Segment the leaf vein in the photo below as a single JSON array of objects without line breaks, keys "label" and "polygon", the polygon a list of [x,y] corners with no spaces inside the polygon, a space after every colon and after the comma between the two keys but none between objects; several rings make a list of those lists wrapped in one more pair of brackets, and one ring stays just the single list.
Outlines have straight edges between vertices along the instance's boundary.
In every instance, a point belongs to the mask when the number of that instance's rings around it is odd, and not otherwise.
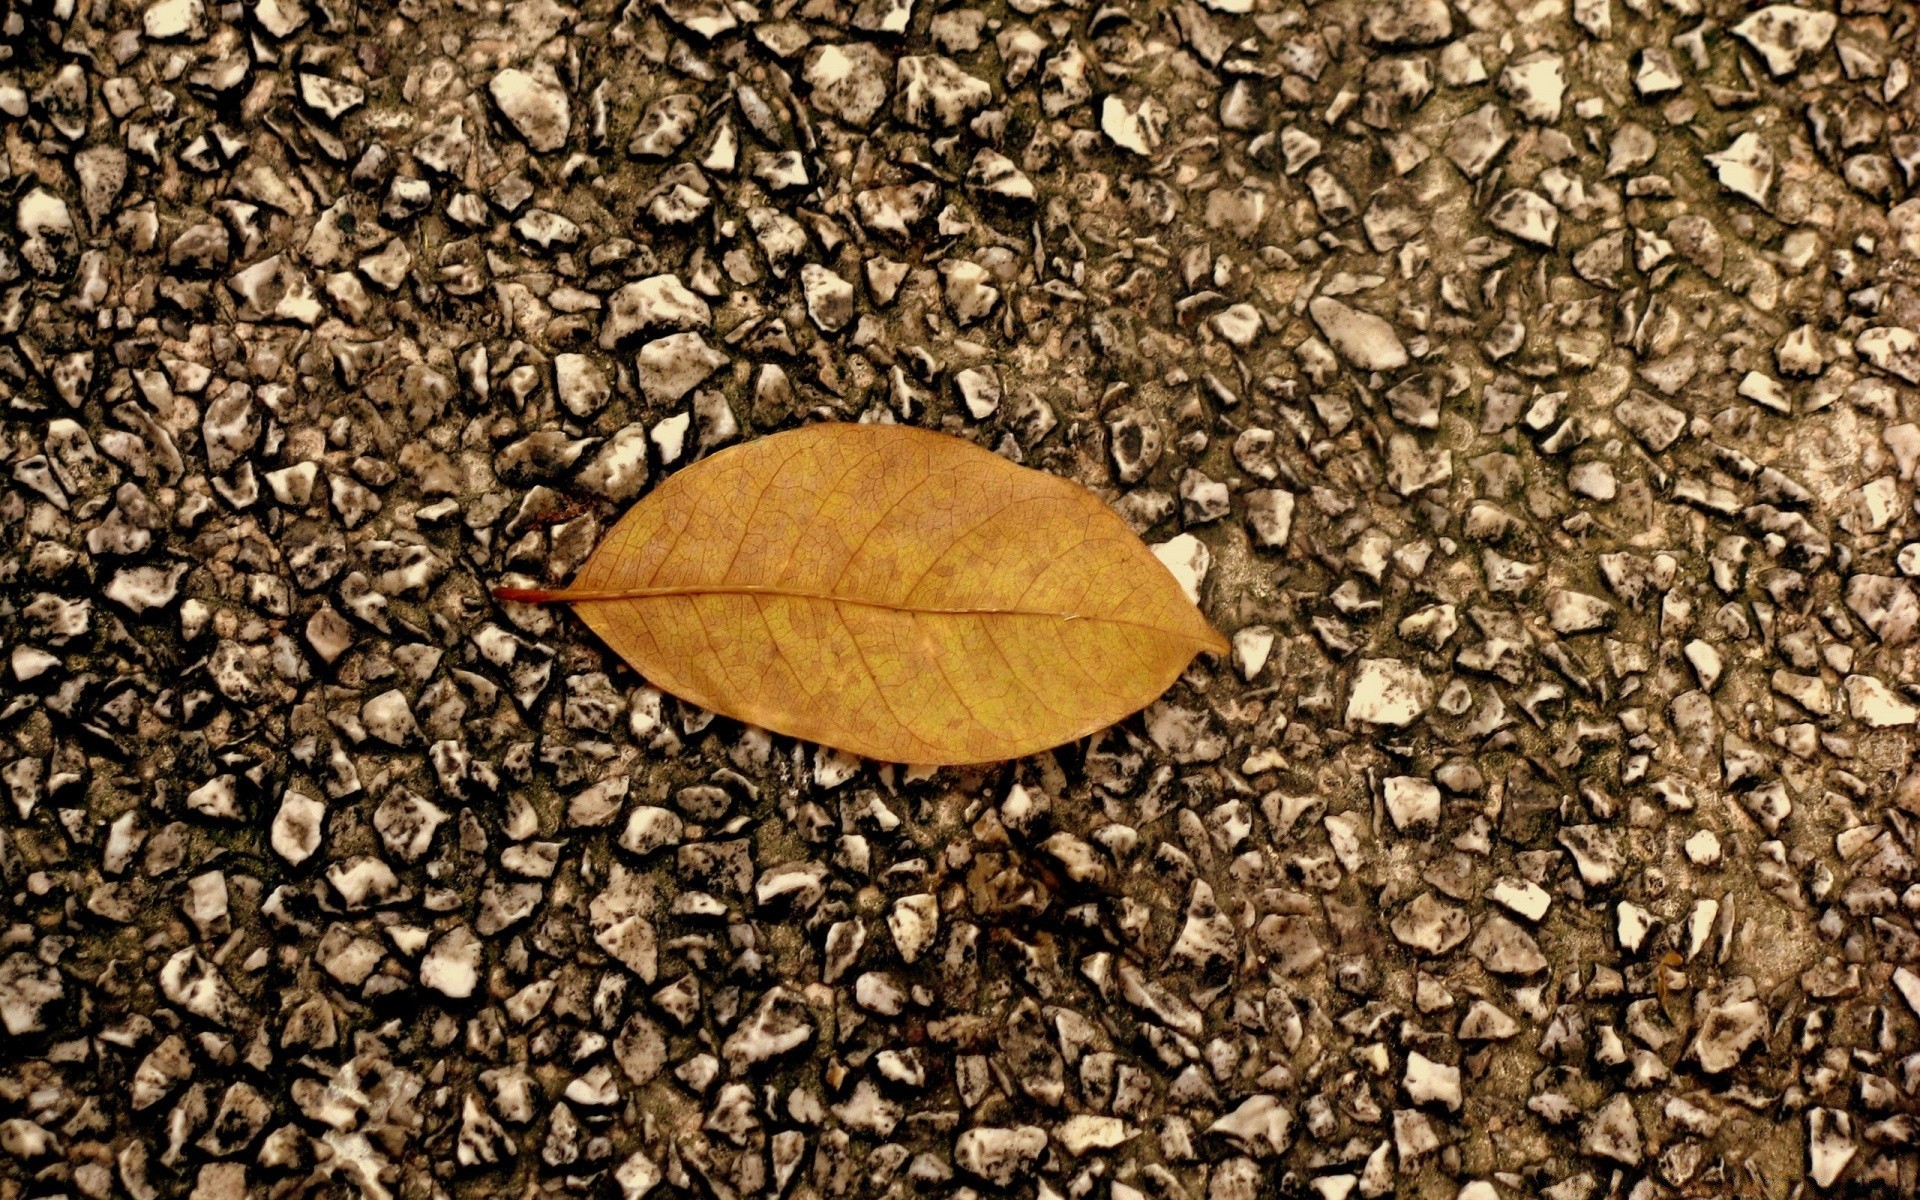
[{"label": "leaf vein", "polygon": [[872,684],[875,692],[881,703],[900,730],[921,746],[928,747],[933,745],[902,718],[893,705],[890,697],[872,667],[862,643],[837,605],[829,605],[852,643],[863,670]]},{"label": "leaf vein", "polygon": [[1033,686],[1013,663],[995,634],[992,623],[982,620],[981,624],[987,635],[988,640],[994,647],[1006,668],[1010,677],[1020,684],[1040,707],[1055,716],[1072,718],[1072,714],[1064,713],[1048,702],[1035,686]]},{"label": "leaf vein", "polygon": [[921,616],[1005,616],[1049,618],[1062,621],[1084,621],[1143,629],[1178,638],[1198,646],[1208,647],[1213,644],[1207,639],[1152,622],[1136,621],[1113,616],[1010,607],[950,608],[917,606],[773,585],[713,585],[704,584],[597,591],[564,591],[551,596],[552,601],[576,604],[690,597],[701,595],[742,594],[823,601]]}]

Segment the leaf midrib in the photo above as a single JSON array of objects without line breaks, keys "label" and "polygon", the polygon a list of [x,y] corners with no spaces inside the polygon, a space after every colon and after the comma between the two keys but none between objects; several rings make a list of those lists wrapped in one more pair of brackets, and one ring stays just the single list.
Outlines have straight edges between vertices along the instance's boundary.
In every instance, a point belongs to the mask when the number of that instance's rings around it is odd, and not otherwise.
[{"label": "leaf midrib", "polygon": [[1213,641],[1162,625],[1116,617],[1016,607],[974,607],[956,608],[909,605],[825,592],[768,585],[740,584],[700,584],[694,585],[616,589],[568,589],[551,594],[550,601],[574,604],[669,598],[690,598],[705,595],[749,595],[828,602],[914,615],[939,616],[994,616],[1035,617],[1066,621],[1088,621],[1147,630],[1177,637],[1199,646],[1213,647]]}]

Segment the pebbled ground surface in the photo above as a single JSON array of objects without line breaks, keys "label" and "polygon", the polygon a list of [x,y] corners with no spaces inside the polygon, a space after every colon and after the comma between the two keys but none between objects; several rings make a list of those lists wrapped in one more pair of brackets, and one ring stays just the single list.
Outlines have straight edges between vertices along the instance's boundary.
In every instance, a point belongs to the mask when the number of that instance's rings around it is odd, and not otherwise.
[{"label": "pebbled ground surface", "polygon": [[[1920,213],[1914,6],[1899,0],[1748,6],[1711,0],[986,0],[639,0],[565,7],[553,0],[54,0],[0,11],[0,1198],[889,1197],[1175,1200],[1913,1196],[1920,1181],[1920,941],[1916,473],[1920,459]],[[1087,744],[987,771],[929,772],[855,762],[677,705],[610,658],[568,613],[493,604],[489,586],[563,582],[647,483],[724,443],[821,417],[937,426],[1101,491],[1190,583],[1235,652],[1196,664],[1160,704]]]}]

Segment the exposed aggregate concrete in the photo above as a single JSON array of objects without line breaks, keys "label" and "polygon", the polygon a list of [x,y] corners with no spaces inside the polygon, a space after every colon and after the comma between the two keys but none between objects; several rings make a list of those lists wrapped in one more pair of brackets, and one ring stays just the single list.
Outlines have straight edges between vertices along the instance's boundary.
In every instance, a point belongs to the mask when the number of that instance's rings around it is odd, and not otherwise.
[{"label": "exposed aggregate concrete", "polygon": [[[1912,1196],[1920,1186],[1920,774],[1912,766],[1920,699],[1920,219],[1915,8],[1898,0],[1322,0],[587,0],[52,1],[0,12],[0,1200],[621,1196],[1123,1200]],[[1140,716],[1083,744],[986,771],[863,763],[706,714],[654,691],[563,612],[492,602],[489,586],[563,583],[649,483],[728,443],[820,418],[940,427],[1107,496],[1234,643]]]}]

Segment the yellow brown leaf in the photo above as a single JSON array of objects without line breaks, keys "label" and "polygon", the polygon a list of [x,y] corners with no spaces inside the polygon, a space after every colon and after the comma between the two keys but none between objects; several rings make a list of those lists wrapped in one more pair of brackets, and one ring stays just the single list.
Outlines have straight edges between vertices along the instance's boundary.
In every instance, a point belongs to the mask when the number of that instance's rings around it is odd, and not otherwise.
[{"label": "yellow brown leaf", "polygon": [[668,478],[620,519],[565,591],[498,588],[502,601],[565,601],[613,649],[662,690],[726,716],[871,758],[925,764],[961,764],[1015,758],[1085,736],[1143,708],[1170,685],[1196,653],[1228,648],[1163,565],[1099,498],[1070,481],[1019,466],[959,438],[903,426],[821,423],[724,450]]}]

